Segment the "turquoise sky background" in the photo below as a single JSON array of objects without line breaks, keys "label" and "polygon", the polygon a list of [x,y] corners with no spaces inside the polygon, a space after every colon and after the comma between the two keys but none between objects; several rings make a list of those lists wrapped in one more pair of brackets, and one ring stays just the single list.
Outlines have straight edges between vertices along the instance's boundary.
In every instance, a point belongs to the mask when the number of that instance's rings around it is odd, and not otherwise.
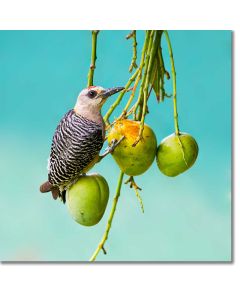
[{"label": "turquoise sky background", "polygon": [[[92,170],[103,174],[110,186],[110,198],[106,213],[100,223],[93,227],[83,227],[73,221],[62,203],[52,200],[50,194],[41,194],[38,187],[47,177],[46,165],[53,133],[60,119],[75,103],[79,91],[86,86],[86,79],[90,61],[91,35],[90,31],[0,31],[0,134],[1,138],[0,157],[1,176],[0,217],[0,260],[78,261],[84,261],[89,259],[102,236],[110,209],[119,171],[110,155]],[[187,172],[175,178],[165,177],[158,169],[155,162],[147,172],[135,180],[143,188],[142,195],[146,212],[142,213],[133,191],[127,186],[123,187],[110,235],[106,245],[107,255],[99,254],[98,260],[109,261],[231,261],[231,31],[170,31],[177,73],[179,120],[181,130],[192,134],[198,142],[200,151],[196,164]],[[132,55],[131,42],[125,39],[127,31],[103,31],[99,33],[97,68],[95,74],[95,84],[106,87],[121,86],[125,84],[129,76],[128,69]],[[158,105],[153,94],[149,106],[150,113],[145,120],[154,129],[159,143],[165,137],[173,132],[172,101],[168,99]],[[144,32],[140,31],[138,35],[139,51],[143,43]],[[170,70],[165,42],[163,45],[167,69]],[[167,91],[171,94],[171,81],[167,85]],[[104,112],[114,99],[105,104]],[[126,103],[126,96],[122,105]]]}]

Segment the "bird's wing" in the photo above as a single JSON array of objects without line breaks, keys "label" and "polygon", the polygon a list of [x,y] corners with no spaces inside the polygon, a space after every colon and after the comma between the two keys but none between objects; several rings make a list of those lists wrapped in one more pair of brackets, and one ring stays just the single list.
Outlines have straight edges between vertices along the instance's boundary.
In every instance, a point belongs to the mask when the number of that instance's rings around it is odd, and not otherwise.
[{"label": "bird's wing", "polygon": [[54,184],[59,185],[70,181],[75,177],[80,174],[83,169],[89,165],[101,149],[103,144],[102,131],[100,127],[96,123],[76,115],[74,111],[70,110],[61,120],[54,134],[51,149],[49,169],[49,181]]}]

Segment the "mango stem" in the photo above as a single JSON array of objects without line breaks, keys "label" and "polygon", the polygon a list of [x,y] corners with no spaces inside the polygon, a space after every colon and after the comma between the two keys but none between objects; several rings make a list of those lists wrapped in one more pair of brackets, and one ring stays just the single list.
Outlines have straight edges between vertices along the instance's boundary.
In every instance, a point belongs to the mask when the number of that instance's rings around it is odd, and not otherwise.
[{"label": "mango stem", "polygon": [[91,63],[88,75],[88,86],[92,86],[93,84],[94,71],[96,67],[96,61],[97,57],[96,53],[97,49],[97,36],[99,32],[99,30],[93,30],[92,33],[92,48],[91,59]]},{"label": "mango stem", "polygon": [[106,251],[104,247],[105,243],[108,238],[108,235],[111,228],[112,222],[116,209],[116,208],[120,194],[122,184],[123,180],[124,173],[121,171],[119,175],[119,177],[115,195],[112,206],[111,210],[107,223],[105,231],[101,240],[92,256],[89,261],[95,261],[98,254],[99,254],[100,250],[103,250],[104,254],[106,254]]},{"label": "mango stem", "polygon": [[178,137],[179,133],[178,117],[177,106],[177,101],[176,84],[176,73],[174,61],[172,48],[169,36],[167,31],[165,29],[164,32],[166,39],[168,47],[171,64],[172,73],[173,89],[173,99],[174,117],[174,121],[175,133]]}]

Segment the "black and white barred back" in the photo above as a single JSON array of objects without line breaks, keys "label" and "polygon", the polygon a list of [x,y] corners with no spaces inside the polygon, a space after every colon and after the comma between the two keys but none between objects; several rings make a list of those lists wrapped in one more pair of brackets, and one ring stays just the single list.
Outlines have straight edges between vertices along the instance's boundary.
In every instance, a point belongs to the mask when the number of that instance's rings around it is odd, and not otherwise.
[{"label": "black and white barred back", "polygon": [[61,120],[55,132],[52,143],[48,169],[49,171],[48,176],[49,182],[55,186],[65,186],[76,179],[86,167],[90,164],[100,151],[104,143],[104,139],[101,125],[76,114],[74,110],[70,110]]}]

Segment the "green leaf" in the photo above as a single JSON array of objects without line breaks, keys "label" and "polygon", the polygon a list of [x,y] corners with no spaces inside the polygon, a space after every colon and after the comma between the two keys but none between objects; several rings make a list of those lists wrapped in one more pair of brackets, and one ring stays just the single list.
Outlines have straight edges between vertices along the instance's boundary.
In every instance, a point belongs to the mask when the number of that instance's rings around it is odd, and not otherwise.
[{"label": "green leaf", "polygon": [[157,52],[154,61],[154,63],[151,74],[150,81],[151,86],[153,89],[155,93],[156,97],[159,102],[160,98],[160,63],[158,55],[158,50]]}]

